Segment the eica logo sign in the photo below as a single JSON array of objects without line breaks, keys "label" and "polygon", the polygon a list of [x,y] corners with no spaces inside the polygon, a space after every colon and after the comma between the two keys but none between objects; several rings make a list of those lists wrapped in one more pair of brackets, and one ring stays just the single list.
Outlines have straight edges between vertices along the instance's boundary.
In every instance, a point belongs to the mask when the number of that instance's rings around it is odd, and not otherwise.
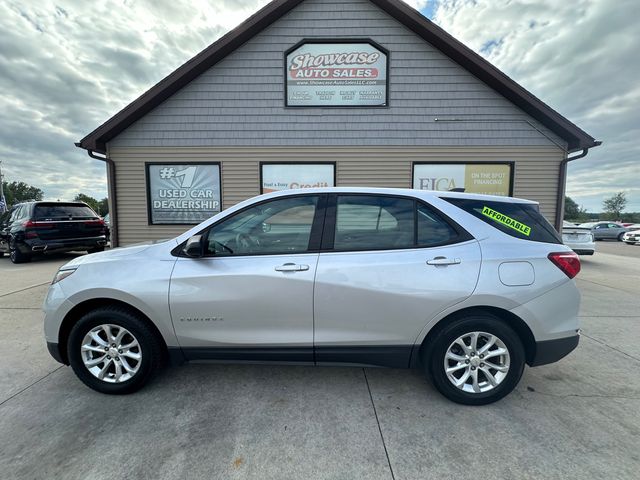
[{"label": "eica logo sign", "polygon": [[221,203],[220,192],[220,177],[219,164],[164,164],[162,165],[148,165],[150,218],[152,224],[197,224],[219,212]]}]

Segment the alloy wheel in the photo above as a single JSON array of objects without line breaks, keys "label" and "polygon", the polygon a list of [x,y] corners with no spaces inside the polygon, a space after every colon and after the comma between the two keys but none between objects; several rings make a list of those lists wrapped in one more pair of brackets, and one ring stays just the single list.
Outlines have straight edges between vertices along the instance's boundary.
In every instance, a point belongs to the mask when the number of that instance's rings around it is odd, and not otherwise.
[{"label": "alloy wheel", "polygon": [[444,360],[444,369],[448,380],[457,388],[468,393],[482,393],[491,391],[501,384],[507,376],[510,366],[510,356],[509,351],[504,342],[494,334],[476,331],[463,334],[451,343],[446,352]]},{"label": "alloy wheel", "polygon": [[112,324],[104,324],[93,328],[84,336],[81,346],[81,358],[88,371],[95,377],[108,383],[122,383],[134,377],[140,368],[142,360],[142,350],[138,341],[130,331],[121,326]]}]

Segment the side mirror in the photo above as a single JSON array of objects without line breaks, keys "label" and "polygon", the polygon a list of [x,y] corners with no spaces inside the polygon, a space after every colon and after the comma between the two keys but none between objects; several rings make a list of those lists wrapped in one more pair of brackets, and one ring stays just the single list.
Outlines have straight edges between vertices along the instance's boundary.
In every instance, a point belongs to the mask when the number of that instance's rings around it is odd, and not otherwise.
[{"label": "side mirror", "polygon": [[204,256],[204,244],[202,235],[195,235],[188,239],[183,250],[186,255],[193,258],[199,258]]}]

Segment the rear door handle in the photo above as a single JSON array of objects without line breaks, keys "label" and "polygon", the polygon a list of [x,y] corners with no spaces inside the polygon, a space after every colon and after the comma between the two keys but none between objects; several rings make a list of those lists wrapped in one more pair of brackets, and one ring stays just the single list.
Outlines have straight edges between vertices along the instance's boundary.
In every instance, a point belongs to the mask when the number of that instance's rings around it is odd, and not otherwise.
[{"label": "rear door handle", "polygon": [[458,264],[462,263],[460,262],[462,261],[458,258],[451,259],[441,256],[439,256],[425,262],[429,265],[442,266],[444,266]]},{"label": "rear door handle", "polygon": [[292,263],[286,263],[282,265],[274,268],[276,269],[274,270],[281,272],[288,272],[305,271],[309,270],[309,265],[298,264]]}]

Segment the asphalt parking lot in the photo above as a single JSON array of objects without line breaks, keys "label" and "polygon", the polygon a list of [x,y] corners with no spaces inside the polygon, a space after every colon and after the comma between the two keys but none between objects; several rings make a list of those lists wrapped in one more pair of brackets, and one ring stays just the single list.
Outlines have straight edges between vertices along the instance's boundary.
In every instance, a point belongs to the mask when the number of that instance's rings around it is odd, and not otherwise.
[{"label": "asphalt parking lot", "polygon": [[593,478],[636,479],[640,470],[640,350],[640,246],[598,242],[595,257],[584,257],[578,283],[583,294],[582,310],[583,338],[576,352],[556,364],[526,370],[518,389],[505,399],[487,407],[464,407],[447,401],[416,371],[382,369],[193,364],[168,370],[144,390],[134,395],[119,397],[101,395],[86,388],[71,372],[50,358],[44,344],[40,306],[55,270],[74,255],[43,259],[27,265],[12,265],[7,258],[0,259],[0,479],[110,479],[119,478],[190,479],[245,478],[268,479],[397,479],[526,478],[575,479]]}]

